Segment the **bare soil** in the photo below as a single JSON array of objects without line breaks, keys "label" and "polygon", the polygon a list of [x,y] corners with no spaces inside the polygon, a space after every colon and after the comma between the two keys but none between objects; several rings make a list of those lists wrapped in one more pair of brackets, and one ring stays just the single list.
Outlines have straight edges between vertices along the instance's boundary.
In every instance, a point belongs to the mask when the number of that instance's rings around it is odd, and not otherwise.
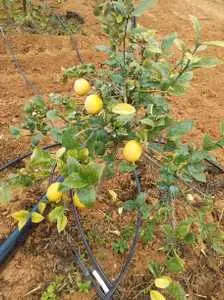
[{"label": "bare soil", "polygon": [[[38,300],[46,286],[60,274],[73,274],[74,269],[72,265],[73,259],[65,240],[65,236],[58,236],[54,228],[45,223],[37,227],[22,247],[20,247],[11,260],[0,269],[0,299],[14,300],[21,299]],[[8,36],[20,64],[28,76],[39,88],[46,95],[52,92],[72,93],[72,81],[64,85],[61,81],[61,69],[79,63],[75,52],[68,36],[53,36],[24,33],[19,29]],[[143,25],[155,28],[160,36],[176,31],[180,36],[193,43],[193,34],[189,19],[190,14],[195,15],[201,20],[204,28],[203,33],[204,40],[219,40],[224,39],[224,0],[182,0],[160,0],[156,8],[142,17],[140,21]],[[224,119],[224,75],[222,66],[209,70],[197,71],[192,86],[185,97],[175,97],[171,100],[174,114],[180,119],[194,119],[197,127],[192,133],[190,139],[199,145],[201,137],[206,132],[215,137],[219,136],[219,122]],[[124,257],[117,255],[112,252],[111,240],[115,239],[113,231],[122,229],[129,217],[122,218],[117,214],[115,209],[108,201],[107,188],[114,189],[118,194],[120,199],[124,200],[130,198],[135,189],[133,181],[129,178],[119,175],[114,179],[103,183],[98,204],[95,210],[82,213],[83,222],[86,229],[95,229],[96,235],[91,242],[96,254],[111,277],[114,278]],[[9,132],[9,126],[16,126],[22,119],[24,103],[33,95],[32,90],[28,88],[16,70],[6,50],[5,44],[1,38],[0,43],[0,163],[13,158],[29,149],[29,136],[21,141],[17,141],[11,138]],[[189,295],[188,299],[195,300],[205,299],[212,300],[224,300],[224,260],[211,252],[207,252],[206,256],[198,249],[185,248],[184,253],[184,258],[187,263],[185,273],[179,279]],[[75,36],[79,48],[84,61],[99,64],[102,58],[102,54],[95,51],[95,46],[104,42],[105,38],[92,12],[95,0],[81,1],[66,0],[63,6],[63,10],[73,10],[80,14],[85,20],[81,33]],[[162,262],[165,258],[160,248],[161,244],[159,235],[153,242],[146,246],[139,244],[136,256],[128,275],[121,288],[123,295],[122,299],[134,299],[137,294],[149,284],[151,277],[147,269],[148,262],[152,259]],[[10,215],[13,211],[31,206],[35,199],[41,192],[39,187],[35,187],[24,194],[19,193],[9,206],[0,208],[0,240],[5,238],[14,227]],[[224,207],[223,184],[216,185],[215,179],[213,188],[216,192],[215,204],[217,214],[210,216],[212,220],[220,222],[220,226],[224,226],[222,215]],[[74,291],[67,295],[63,295],[61,299],[91,299],[95,293],[85,295]],[[151,186],[153,179],[148,170],[143,176],[144,189],[153,193]],[[223,58],[224,49],[210,49],[210,54]],[[220,162],[224,163],[223,151],[219,151],[214,154]],[[72,226],[70,233],[73,237],[77,234]],[[177,217],[180,219],[184,217],[180,209]],[[109,224],[106,220],[105,214],[111,216]],[[223,183],[224,178],[220,176],[217,181]],[[135,299],[149,299],[140,296]]]}]

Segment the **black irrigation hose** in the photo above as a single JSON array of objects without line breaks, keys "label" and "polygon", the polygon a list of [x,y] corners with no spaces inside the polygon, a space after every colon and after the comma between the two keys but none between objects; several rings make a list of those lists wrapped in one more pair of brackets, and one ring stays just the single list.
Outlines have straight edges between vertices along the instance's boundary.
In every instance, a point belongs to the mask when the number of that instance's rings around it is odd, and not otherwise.
[{"label": "black irrigation hose", "polygon": [[9,53],[10,53],[12,62],[14,63],[18,72],[21,76],[26,84],[32,91],[34,94],[41,95],[41,94],[40,90],[36,87],[36,84],[29,79],[27,77],[26,73],[25,73],[20,65],[16,56],[14,53],[13,48],[10,42],[6,36],[4,32],[3,27],[0,26],[0,30],[2,37],[3,40],[5,44],[5,46]]},{"label": "black irrigation hose", "polygon": [[[140,212],[138,212],[136,224],[136,229],[134,237],[128,254],[125,262],[122,266],[118,276],[115,280],[113,284],[108,280],[103,271],[101,267],[94,256],[90,247],[84,231],[81,224],[78,212],[72,201],[73,197],[73,195],[72,191],[70,191],[70,195],[72,206],[72,208],[76,222],[78,231],[80,235],[82,241],[88,253],[89,257],[91,260],[93,265],[100,274],[105,282],[110,288],[108,293],[107,293],[103,299],[106,300],[110,299],[117,290],[118,287],[125,276],[127,272],[131,262],[135,254],[137,243],[139,239],[141,226],[142,224],[142,220]],[[138,193],[142,192],[141,191],[141,185],[139,177],[136,170],[134,170],[134,174]]]},{"label": "black irrigation hose", "polygon": [[[0,265],[2,265],[7,258],[15,251],[17,246],[22,243],[25,239],[27,234],[30,232],[33,227],[33,224],[30,217],[25,226],[20,230],[17,228],[11,233],[5,241],[0,244]],[[38,211],[38,206],[40,202],[44,202],[45,200],[45,194],[40,197],[39,198],[37,204],[33,206],[32,210],[31,208],[31,213],[34,212]],[[51,183],[54,175],[55,167],[54,165],[49,180],[49,184]],[[58,176],[56,180],[56,181],[60,182],[64,180],[64,178],[60,176]]]},{"label": "black irrigation hose", "polygon": [[107,277],[102,269],[94,255],[87,239],[83,228],[81,224],[79,215],[78,211],[75,206],[73,202],[73,193],[74,192],[70,191],[71,204],[73,213],[75,218],[76,223],[79,234],[87,252],[92,263],[92,264],[99,273],[106,284],[110,289],[113,285],[112,284]]},{"label": "black irrigation hose", "polygon": [[[27,153],[22,156],[18,157],[15,159],[11,160],[5,164],[0,167],[0,172],[4,171],[6,169],[11,166],[16,164],[20,162],[24,159],[32,155],[33,152],[31,151]],[[47,150],[55,147],[60,146],[60,143],[53,143],[55,144],[51,144],[46,146],[41,149],[43,150]]]},{"label": "black irrigation hose", "polygon": [[76,262],[80,269],[80,270],[86,279],[87,280],[91,282],[91,283],[94,287],[97,293],[100,298],[100,299],[104,299],[104,295],[103,291],[99,287],[93,279],[92,277],[91,270],[88,269],[83,262],[80,256],[75,248],[71,248],[73,247],[69,244],[70,248],[72,249],[72,253]]}]

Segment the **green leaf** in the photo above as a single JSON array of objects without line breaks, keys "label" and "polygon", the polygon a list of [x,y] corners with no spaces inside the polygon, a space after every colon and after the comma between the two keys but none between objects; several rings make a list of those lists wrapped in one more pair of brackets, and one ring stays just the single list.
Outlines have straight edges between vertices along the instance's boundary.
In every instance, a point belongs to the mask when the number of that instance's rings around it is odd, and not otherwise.
[{"label": "green leaf", "polygon": [[187,220],[183,221],[177,226],[176,231],[176,235],[178,239],[184,239],[189,232],[192,224],[192,220]]},{"label": "green leaf", "polygon": [[172,140],[187,133],[191,130],[192,130],[193,124],[194,123],[190,120],[183,120],[185,121],[180,121],[175,123],[175,125],[170,128],[169,133],[169,138],[173,139]]},{"label": "green leaf", "polygon": [[87,186],[88,184],[88,183],[85,178],[81,177],[79,173],[78,172],[74,172],[68,176],[61,185],[61,191],[66,191],[70,189],[77,188],[83,188]]},{"label": "green leaf", "polygon": [[213,46],[224,47],[224,41],[210,41],[206,42],[204,42],[202,43],[208,46]]},{"label": "green leaf", "polygon": [[197,181],[204,183],[206,183],[206,176],[203,172],[201,168],[201,165],[189,165],[187,168],[188,171],[191,176]]},{"label": "green leaf", "polygon": [[21,135],[20,129],[15,127],[10,127],[10,131],[13,136],[17,139],[19,139]]},{"label": "green leaf", "polygon": [[137,209],[138,207],[138,205],[135,200],[129,200],[127,201],[123,204],[123,208],[128,211],[132,211]]},{"label": "green leaf", "polygon": [[142,0],[140,4],[136,7],[133,13],[133,16],[139,17],[147,10],[152,8],[157,2],[157,0]]},{"label": "green leaf", "polygon": [[174,297],[175,300],[187,300],[187,298],[185,292],[183,288],[180,284],[176,282],[172,282],[168,288],[168,290],[167,290],[170,295]]},{"label": "green leaf", "polygon": [[120,172],[124,173],[128,173],[133,171],[136,167],[132,164],[124,161],[121,161],[120,165],[119,163],[119,168]]},{"label": "green leaf", "polygon": [[206,151],[210,151],[215,149],[216,147],[216,146],[211,137],[207,134],[205,134],[205,136],[203,138],[203,149]]},{"label": "green leaf", "polygon": [[174,257],[169,258],[167,262],[166,263],[167,267],[169,272],[175,273],[182,272],[184,269],[184,263],[182,259],[178,256],[177,255]]},{"label": "green leaf", "polygon": [[76,148],[80,146],[77,140],[74,136],[75,132],[74,134],[74,129],[72,128],[68,128],[64,130],[62,134],[61,141],[62,141],[62,145],[67,149],[72,149]]},{"label": "green leaf", "polygon": [[64,206],[57,206],[59,207],[55,207],[48,215],[49,221],[52,222],[56,222],[58,218],[62,216],[63,214],[64,216]]},{"label": "green leaf", "polygon": [[200,42],[201,36],[201,25],[197,17],[191,15],[190,17],[193,24],[194,29],[195,33],[195,38],[196,44],[197,46]]},{"label": "green leaf", "polygon": [[166,298],[158,291],[154,290],[150,290],[150,294],[151,300],[166,300]]},{"label": "green leaf", "polygon": [[221,60],[215,57],[194,57],[191,62],[189,66],[190,69],[203,68],[211,68],[216,66],[220,64],[223,64],[223,60]]},{"label": "green leaf", "polygon": [[155,127],[155,124],[153,120],[149,118],[145,118],[140,121],[140,122],[145,125],[147,125],[153,128]]},{"label": "green leaf", "polygon": [[27,175],[17,175],[13,176],[10,180],[10,184],[15,187],[27,187],[33,184],[33,178]]},{"label": "green leaf", "polygon": [[222,121],[220,125],[220,133],[223,138],[224,136],[224,121]]},{"label": "green leaf", "polygon": [[33,136],[31,141],[32,145],[32,146],[36,147],[40,142],[43,138],[45,136],[40,132],[37,133],[37,134]]},{"label": "green leaf", "polygon": [[54,161],[55,160],[51,157],[50,153],[44,150],[37,148],[35,148],[31,156],[30,163],[31,166],[36,167],[43,167],[41,166],[50,167],[53,165]]},{"label": "green leaf", "polygon": [[94,163],[93,162],[85,166],[82,166],[81,170],[80,168],[80,173],[81,177],[85,179],[88,184],[96,184],[100,179],[103,173],[105,166],[104,164],[100,164]]},{"label": "green leaf", "polygon": [[8,185],[1,185],[0,188],[0,203],[4,204],[9,202],[11,200],[12,196],[11,190]]},{"label": "green leaf", "polygon": [[80,200],[85,206],[89,208],[93,207],[94,204],[96,200],[96,192],[93,186],[88,186],[88,187],[81,189],[77,190],[77,194]]},{"label": "green leaf", "polygon": [[57,218],[57,229],[59,233],[63,231],[65,228],[68,222],[67,218],[68,217],[63,214]]},{"label": "green leaf", "polygon": [[173,33],[172,33],[164,38],[161,44],[161,48],[163,52],[167,52],[167,50],[168,50],[172,47],[174,43],[176,38],[177,38],[177,33],[175,32]]},{"label": "green leaf", "polygon": [[176,46],[180,51],[185,52],[187,47],[184,41],[178,38],[177,37],[174,41],[174,42]]},{"label": "green leaf", "polygon": [[184,242],[188,245],[191,245],[195,243],[195,237],[194,233],[190,233],[192,232],[188,233],[184,238]]},{"label": "green leaf", "polygon": [[46,115],[49,120],[54,120],[58,118],[57,111],[56,109],[52,109],[54,110],[49,110]]},{"label": "green leaf", "polygon": [[128,244],[126,240],[120,239],[113,243],[113,249],[116,253],[121,254],[125,253],[128,249]]},{"label": "green leaf", "polygon": [[32,222],[35,223],[39,223],[44,220],[44,217],[40,214],[36,212],[33,212],[31,218]]},{"label": "green leaf", "polygon": [[144,244],[148,244],[147,243],[153,240],[153,237],[155,225],[154,221],[149,221],[144,228],[141,234],[141,238]]},{"label": "green leaf", "polygon": [[149,270],[155,278],[160,276],[161,274],[161,268],[160,264],[155,261],[151,261],[150,263],[149,261],[148,268]]}]

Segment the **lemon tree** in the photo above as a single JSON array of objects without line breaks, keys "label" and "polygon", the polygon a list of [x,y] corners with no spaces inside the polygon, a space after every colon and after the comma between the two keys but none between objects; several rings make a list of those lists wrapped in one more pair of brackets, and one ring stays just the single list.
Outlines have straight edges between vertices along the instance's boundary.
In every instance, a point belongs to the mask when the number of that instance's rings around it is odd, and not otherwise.
[{"label": "lemon tree", "polygon": [[[139,161],[151,157],[155,152],[160,158],[160,174],[157,184],[161,194],[160,204],[154,206],[146,203],[147,194],[143,193],[125,203],[123,207],[124,211],[140,210],[145,223],[142,233],[143,243],[153,239],[153,231],[156,225],[162,225],[165,242],[164,250],[170,253],[165,267],[171,272],[180,272],[184,270],[184,263],[177,249],[185,243],[191,244],[199,240],[216,250],[222,252],[223,235],[218,228],[212,231],[202,224],[206,214],[204,210],[174,226],[169,222],[175,199],[183,195],[179,179],[188,184],[195,182],[206,183],[206,167],[205,160],[214,160],[209,152],[224,146],[224,123],[220,127],[220,139],[215,139],[206,134],[203,139],[201,148],[183,142],[183,137],[191,131],[194,125],[191,120],[177,121],[172,115],[169,99],[175,96],[183,96],[193,80],[194,71],[203,68],[210,68],[223,63],[221,59],[200,54],[211,46],[224,47],[223,41],[202,41],[202,26],[196,17],[191,17],[196,40],[191,44],[186,43],[176,32],[161,38],[157,37],[155,31],[141,26],[133,27],[134,18],[138,17],[153,6],[155,1],[142,1],[137,6],[130,0],[118,0],[101,2],[94,10],[101,22],[110,42],[109,46],[99,45],[96,51],[104,51],[107,57],[101,68],[89,64],[75,65],[64,71],[63,77],[64,81],[70,80],[74,81],[74,95],[70,97],[66,95],[50,94],[47,100],[39,96],[27,102],[24,109],[25,116],[23,124],[17,128],[11,128],[12,133],[17,139],[26,130],[30,131],[32,138],[33,154],[25,167],[9,178],[0,189],[1,199],[8,198],[14,187],[27,187],[36,182],[41,182],[47,179],[55,166],[55,172],[63,177],[63,181],[52,185],[48,188],[45,203],[52,205],[48,218],[51,222],[55,222],[60,232],[67,228],[67,211],[63,204],[70,191],[74,193],[73,204],[79,208],[93,208],[97,198],[96,191],[98,185],[103,178],[114,175],[117,167],[123,172],[130,172],[137,167]],[[58,151],[50,153],[40,149],[39,143],[48,137],[62,146]],[[194,223],[200,228],[200,237],[196,237],[192,230]],[[151,293],[152,299],[163,299],[163,295],[156,291]],[[169,283],[164,278],[155,284],[160,287]],[[29,215],[22,212],[22,226]],[[178,57],[174,56],[178,52]]]}]

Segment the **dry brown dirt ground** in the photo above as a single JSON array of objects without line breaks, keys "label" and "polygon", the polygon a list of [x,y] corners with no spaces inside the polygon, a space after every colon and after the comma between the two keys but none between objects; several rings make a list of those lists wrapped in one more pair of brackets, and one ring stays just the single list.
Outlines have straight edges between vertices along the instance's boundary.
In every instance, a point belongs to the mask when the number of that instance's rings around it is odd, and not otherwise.
[{"label": "dry brown dirt ground", "polygon": [[[14,300],[21,299],[39,299],[42,292],[51,281],[58,275],[73,272],[71,267],[72,257],[62,235],[59,239],[54,228],[41,224],[30,236],[23,247],[19,248],[13,259],[6,264],[1,270],[0,277],[0,299]],[[61,79],[61,67],[65,68],[78,63],[76,55],[71,46],[69,37],[29,34],[18,30],[8,35],[15,53],[21,65],[28,76],[41,90],[45,95],[54,92],[71,92],[72,83],[62,84]],[[160,0],[156,8],[143,16],[140,20],[142,24],[157,29],[159,37],[175,31],[189,42],[193,42],[193,36],[189,18],[190,14],[197,16],[203,23],[203,40],[217,40],[224,39],[224,0],[218,0],[171,0]],[[224,117],[224,87],[223,83],[224,75],[222,66],[213,69],[198,71],[195,76],[192,86],[186,96],[172,99],[174,113],[179,119],[188,118],[195,120],[197,127],[190,136],[195,143],[200,143],[201,136],[206,132],[218,138],[219,123]],[[25,102],[33,95],[16,70],[6,50],[4,43],[0,39],[0,162],[2,163],[22,153],[29,148],[29,140],[16,141],[11,138],[8,132],[9,126],[18,124],[22,117],[22,109]],[[205,258],[200,251],[191,251],[185,248],[185,256],[187,263],[187,275],[179,278],[184,285],[189,295],[188,299],[197,300],[201,299],[220,300],[224,299],[224,261],[209,254]],[[85,23],[82,28],[82,33],[75,37],[85,62],[99,63],[101,59],[101,54],[95,51],[95,45],[102,44],[105,38],[92,12],[95,0],[81,1],[68,0],[63,3],[63,10],[74,10],[84,17]],[[137,254],[128,276],[120,290],[127,294],[121,299],[132,299],[142,289],[147,286],[150,276],[147,272],[147,264],[150,259],[163,260],[163,256],[159,249],[159,242],[158,238],[146,247],[139,245]],[[102,233],[105,226],[113,226],[106,231],[113,231],[114,226],[120,228],[125,222],[113,210],[110,206],[101,202],[94,212],[82,213],[85,228],[95,228],[98,235]],[[7,207],[0,208],[0,239],[4,239],[13,228],[9,214],[19,208],[30,207],[30,202],[35,202],[35,198],[40,192],[37,186],[22,196],[18,194],[12,203]],[[113,279],[123,258],[111,253],[111,243],[105,238],[105,243],[100,243],[97,239],[93,245],[97,255]],[[109,187],[118,191],[123,199],[130,197],[128,180],[119,177],[112,181],[104,183],[100,197],[102,201],[108,197],[102,192]],[[62,299],[91,299],[93,292],[86,296],[75,292]],[[223,190],[216,193],[218,212],[219,216],[223,206]],[[224,49],[210,49],[210,54],[214,54],[223,59]],[[105,212],[111,213],[111,223],[105,223]],[[224,163],[223,152],[219,151],[215,154],[220,161]],[[144,189],[148,187],[145,182]]]}]

